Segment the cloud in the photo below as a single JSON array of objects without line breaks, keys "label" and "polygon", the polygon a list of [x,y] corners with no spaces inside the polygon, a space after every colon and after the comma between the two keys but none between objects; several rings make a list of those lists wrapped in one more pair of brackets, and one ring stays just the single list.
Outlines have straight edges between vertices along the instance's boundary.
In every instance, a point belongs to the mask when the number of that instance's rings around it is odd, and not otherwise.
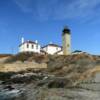
[{"label": "cloud", "polygon": [[58,10],[56,11],[55,12],[55,17],[59,19],[65,19],[68,18],[66,19],[79,18],[85,18],[86,19],[91,18],[97,13],[95,11],[98,9],[95,9],[98,4],[100,4],[100,1],[96,0],[74,0],[74,1],[70,3],[66,6],[66,3],[59,4]]},{"label": "cloud", "polygon": [[100,1],[98,0],[69,0],[71,1],[67,0],[14,0],[14,1],[23,12],[27,13],[31,13],[34,18],[41,20],[50,20],[48,19],[57,20],[72,19],[74,19],[89,20],[96,17],[97,16],[99,16],[100,14],[98,14],[100,9],[99,7],[100,3]]},{"label": "cloud", "polygon": [[31,1],[33,0],[13,0],[16,4],[23,12],[28,12],[26,13],[31,12]]}]

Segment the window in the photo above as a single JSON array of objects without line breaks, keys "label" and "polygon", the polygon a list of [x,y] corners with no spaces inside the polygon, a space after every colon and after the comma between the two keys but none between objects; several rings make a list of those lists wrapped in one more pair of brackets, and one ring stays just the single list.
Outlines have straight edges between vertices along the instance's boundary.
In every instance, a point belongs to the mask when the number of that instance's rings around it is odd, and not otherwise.
[{"label": "window", "polygon": [[32,49],[34,49],[34,45],[32,43]]},{"label": "window", "polygon": [[58,47],[56,47],[56,50],[58,50]]},{"label": "window", "polygon": [[27,48],[29,48],[29,44],[27,44]]},{"label": "window", "polygon": [[38,45],[36,45],[36,49],[38,49]]},{"label": "window", "polygon": [[48,51],[48,47],[46,47],[46,51]]},{"label": "window", "polygon": [[68,43],[67,47],[71,46],[69,45]]}]

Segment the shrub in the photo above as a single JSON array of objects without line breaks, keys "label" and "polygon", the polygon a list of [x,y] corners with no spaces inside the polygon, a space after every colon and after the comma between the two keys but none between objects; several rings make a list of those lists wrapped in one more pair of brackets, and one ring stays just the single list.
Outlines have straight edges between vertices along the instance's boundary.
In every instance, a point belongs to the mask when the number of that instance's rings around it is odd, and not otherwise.
[{"label": "shrub", "polygon": [[14,72],[10,72],[4,73],[5,72],[0,72],[0,80],[9,80],[11,76],[15,74]]},{"label": "shrub", "polygon": [[25,52],[23,53],[19,53],[13,56],[12,56],[6,60],[6,63],[11,63],[17,61],[22,61],[22,62],[26,61],[31,57],[37,55],[31,52]]}]

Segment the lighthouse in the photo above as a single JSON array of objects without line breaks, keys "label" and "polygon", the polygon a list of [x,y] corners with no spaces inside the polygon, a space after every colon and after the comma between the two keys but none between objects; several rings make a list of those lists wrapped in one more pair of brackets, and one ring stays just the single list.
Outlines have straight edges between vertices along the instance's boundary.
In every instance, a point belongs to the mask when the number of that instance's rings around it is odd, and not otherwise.
[{"label": "lighthouse", "polygon": [[66,55],[70,55],[71,53],[71,33],[69,28],[68,27],[64,27],[63,31],[62,32],[62,36],[63,48],[63,54]]}]

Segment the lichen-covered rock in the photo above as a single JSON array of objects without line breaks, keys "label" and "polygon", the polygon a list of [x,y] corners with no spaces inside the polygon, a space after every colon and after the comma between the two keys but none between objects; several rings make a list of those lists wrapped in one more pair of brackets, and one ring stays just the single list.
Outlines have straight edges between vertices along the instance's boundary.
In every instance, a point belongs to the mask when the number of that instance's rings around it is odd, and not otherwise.
[{"label": "lichen-covered rock", "polygon": [[[47,55],[49,56],[38,56],[40,55],[30,56],[27,61],[26,59],[24,62],[18,62],[9,63],[7,67],[8,67],[14,70],[14,72],[5,72],[0,73],[0,100],[100,100],[100,57],[98,56],[94,56],[86,54],[80,54],[78,55],[60,56],[54,55],[56,56]],[[34,62],[35,68],[38,64],[41,68],[41,66],[44,66],[44,64],[48,67],[44,69],[35,69],[29,65],[33,64]],[[15,60],[18,60],[18,57],[22,57],[22,53],[21,55],[17,55],[17,59]],[[16,70],[13,68],[17,68],[21,70],[20,71]],[[14,64],[18,65],[19,66],[14,66]],[[0,64],[2,65],[1,69],[4,65]],[[26,71],[25,68],[28,68]],[[26,57],[26,53],[24,56]],[[22,60],[22,58],[19,59]]]}]

